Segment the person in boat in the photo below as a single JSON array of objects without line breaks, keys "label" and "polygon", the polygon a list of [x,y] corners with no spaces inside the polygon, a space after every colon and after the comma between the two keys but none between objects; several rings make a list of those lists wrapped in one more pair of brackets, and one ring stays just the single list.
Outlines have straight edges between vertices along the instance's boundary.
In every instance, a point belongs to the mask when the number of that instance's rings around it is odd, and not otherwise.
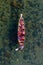
[{"label": "person in boat", "polygon": [[15,49],[17,50],[20,49],[21,51],[24,47],[24,43],[25,37],[25,32],[24,21],[22,17],[22,14],[19,21],[18,32],[18,38],[19,48]]}]

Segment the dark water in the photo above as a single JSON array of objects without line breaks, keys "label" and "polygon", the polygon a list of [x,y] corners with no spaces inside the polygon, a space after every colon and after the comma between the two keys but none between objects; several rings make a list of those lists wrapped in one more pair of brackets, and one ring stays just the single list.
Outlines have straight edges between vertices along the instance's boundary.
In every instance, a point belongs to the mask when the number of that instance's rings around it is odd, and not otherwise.
[{"label": "dark water", "polygon": [[[8,0],[3,0],[5,1],[0,0],[0,65],[43,65],[43,0],[10,0],[12,1]],[[25,39],[26,37],[25,41],[24,45],[25,43],[25,48],[21,51],[17,51],[16,53],[15,48],[18,47],[17,34],[18,23],[21,11],[23,14],[24,19],[25,23],[26,31]]]}]

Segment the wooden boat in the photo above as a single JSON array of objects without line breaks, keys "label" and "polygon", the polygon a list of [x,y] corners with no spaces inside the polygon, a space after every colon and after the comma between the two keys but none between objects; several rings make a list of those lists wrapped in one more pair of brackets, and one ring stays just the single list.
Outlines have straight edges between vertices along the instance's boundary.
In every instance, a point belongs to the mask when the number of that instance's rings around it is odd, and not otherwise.
[{"label": "wooden boat", "polygon": [[21,51],[24,47],[25,35],[25,25],[24,20],[22,16],[22,15],[21,13],[20,18],[18,24],[18,35],[17,33],[18,37],[18,40],[19,48],[15,49],[17,50],[20,49]]}]

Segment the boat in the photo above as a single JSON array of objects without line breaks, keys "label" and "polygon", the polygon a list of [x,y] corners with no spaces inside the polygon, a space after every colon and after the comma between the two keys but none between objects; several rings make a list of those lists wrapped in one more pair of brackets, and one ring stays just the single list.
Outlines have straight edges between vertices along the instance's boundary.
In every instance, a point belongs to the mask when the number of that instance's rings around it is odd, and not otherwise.
[{"label": "boat", "polygon": [[19,47],[14,50],[18,51],[16,50],[22,50],[24,47],[25,35],[25,25],[23,17],[23,14],[20,14],[20,18],[18,24],[18,34],[17,32],[18,39],[18,43]]}]

